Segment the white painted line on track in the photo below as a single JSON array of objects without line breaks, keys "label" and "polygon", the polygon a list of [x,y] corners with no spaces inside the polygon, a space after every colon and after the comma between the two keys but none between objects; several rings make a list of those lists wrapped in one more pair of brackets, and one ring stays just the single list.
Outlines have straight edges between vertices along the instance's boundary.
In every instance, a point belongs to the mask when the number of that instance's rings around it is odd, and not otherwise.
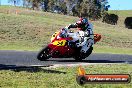
[{"label": "white painted line on track", "polygon": [[126,64],[124,63],[79,63],[75,64],[57,64],[47,67],[49,66],[43,68],[54,68],[67,67],[71,67],[82,66],[95,65],[103,65],[116,64]]}]

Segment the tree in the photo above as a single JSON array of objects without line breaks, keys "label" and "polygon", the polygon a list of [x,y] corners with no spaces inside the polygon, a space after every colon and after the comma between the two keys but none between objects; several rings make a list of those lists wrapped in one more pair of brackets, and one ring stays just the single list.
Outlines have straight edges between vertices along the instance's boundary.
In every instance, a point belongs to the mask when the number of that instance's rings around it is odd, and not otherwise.
[{"label": "tree", "polygon": [[73,14],[71,13],[73,8],[74,7],[76,2],[75,1],[77,0],[64,0],[64,2],[66,3],[67,11],[68,16],[69,15]]},{"label": "tree", "polygon": [[27,4],[32,6],[30,7],[34,10],[39,10],[40,8],[40,2],[41,4],[42,0],[27,0],[25,1],[29,3]]},{"label": "tree", "polygon": [[55,1],[53,0],[48,0],[48,10],[52,12],[53,11],[53,7],[55,3]]},{"label": "tree", "polygon": [[108,2],[106,1],[108,0],[74,0],[78,3],[73,2],[76,4],[73,8],[72,10],[73,16],[77,16],[81,17],[79,16],[87,17],[94,20],[101,18],[102,16],[105,12],[106,11],[108,10],[109,6],[110,5],[106,6]]},{"label": "tree", "polygon": [[77,0],[77,2],[75,6],[74,6],[72,10],[73,16],[80,16],[80,13],[82,8],[81,4],[82,5],[83,0]]},{"label": "tree", "polygon": [[63,14],[67,14],[67,9],[66,2],[60,2],[60,5],[61,11]]},{"label": "tree", "polygon": [[85,17],[87,17],[94,20],[101,18],[102,12],[105,11],[101,9],[103,8],[101,7],[104,7],[104,3],[103,6],[101,6],[103,4],[98,4],[98,1],[97,3],[98,0],[77,0],[77,3],[72,10],[74,16],[77,16],[82,17],[80,16]]},{"label": "tree", "polygon": [[43,11],[48,11],[48,4],[49,0],[41,0],[41,6]]},{"label": "tree", "polygon": [[16,5],[17,4],[21,1],[19,0],[8,0],[9,3],[13,3],[14,5],[15,7]]},{"label": "tree", "polygon": [[24,7],[28,8],[30,5],[28,1],[26,0],[22,0],[23,2],[23,7]]}]

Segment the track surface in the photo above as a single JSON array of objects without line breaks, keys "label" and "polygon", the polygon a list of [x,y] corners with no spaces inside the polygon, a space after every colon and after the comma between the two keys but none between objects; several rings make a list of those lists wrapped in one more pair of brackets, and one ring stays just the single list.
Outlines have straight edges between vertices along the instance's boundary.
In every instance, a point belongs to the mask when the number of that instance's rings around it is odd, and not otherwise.
[{"label": "track surface", "polygon": [[51,58],[47,61],[41,61],[37,60],[36,56],[38,52],[21,51],[8,51],[4,50],[6,51],[0,51],[0,67],[5,66],[32,66],[37,65],[48,66],[58,64],[75,64],[90,63],[96,64],[101,63],[125,63],[132,64],[132,55],[127,55],[111,54],[95,54],[97,53],[92,54],[87,58],[81,62],[75,62],[73,58]]}]

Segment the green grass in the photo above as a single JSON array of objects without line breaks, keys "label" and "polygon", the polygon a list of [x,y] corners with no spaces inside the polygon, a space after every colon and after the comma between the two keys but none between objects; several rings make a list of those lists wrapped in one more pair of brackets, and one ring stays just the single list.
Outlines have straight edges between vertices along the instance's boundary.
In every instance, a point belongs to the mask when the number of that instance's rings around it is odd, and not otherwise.
[{"label": "green grass", "polygon": [[[132,86],[132,82],[128,84],[87,84],[83,86],[81,86],[76,83],[77,67],[63,67],[59,68],[54,68],[50,69],[40,68],[26,68],[20,69],[4,70],[0,71],[0,87],[3,88],[38,88],[131,88]],[[109,64],[107,65],[89,65],[84,67],[86,71],[87,74],[130,74],[132,77],[132,66],[128,64]]]},{"label": "green grass", "polygon": [[102,46],[96,46],[95,44],[93,52],[96,53],[103,53],[116,54],[125,54],[132,55],[132,49],[131,48],[125,49],[127,48],[117,48],[105,46],[100,47]]},{"label": "green grass", "polygon": [[[27,50],[32,51],[30,50],[36,51],[40,50],[42,47],[43,46],[47,45],[50,41],[50,38],[53,33],[58,30],[59,30],[69,24],[72,23],[77,22],[75,21],[79,19],[76,17],[69,16],[57,14],[46,12],[29,10],[24,8],[19,7],[7,6],[0,6],[0,50]],[[132,13],[132,11],[110,11],[110,13],[115,13],[120,14],[119,17],[118,25],[113,26],[108,24],[103,23],[99,21],[90,21],[93,23],[94,27],[94,32],[99,33],[102,35],[102,40],[98,43],[95,45],[94,50],[95,53],[109,53],[132,54],[132,30],[129,30],[124,27],[123,23],[124,19]],[[15,11],[18,11],[18,14],[15,14]]]}]

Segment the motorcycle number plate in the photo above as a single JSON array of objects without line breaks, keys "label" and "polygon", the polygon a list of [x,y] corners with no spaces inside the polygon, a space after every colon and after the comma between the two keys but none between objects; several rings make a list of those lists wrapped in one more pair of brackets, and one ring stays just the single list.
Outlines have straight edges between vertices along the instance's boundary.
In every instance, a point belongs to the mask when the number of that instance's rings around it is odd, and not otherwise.
[{"label": "motorcycle number plate", "polygon": [[53,44],[53,45],[60,46],[65,46],[66,42],[66,40],[56,40],[58,41],[54,41]]}]

